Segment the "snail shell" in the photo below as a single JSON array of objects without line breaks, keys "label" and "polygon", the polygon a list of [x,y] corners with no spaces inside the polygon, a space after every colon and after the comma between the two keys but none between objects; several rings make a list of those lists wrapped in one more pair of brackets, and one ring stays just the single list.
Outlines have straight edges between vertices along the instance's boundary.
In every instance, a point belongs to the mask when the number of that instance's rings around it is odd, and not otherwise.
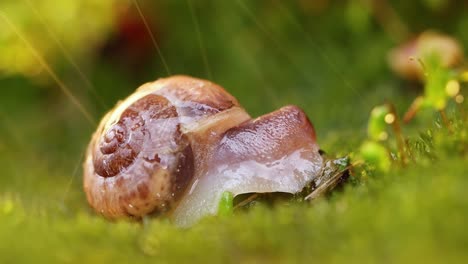
[{"label": "snail shell", "polygon": [[84,165],[84,189],[89,203],[97,212],[110,219],[126,217],[141,217],[148,214],[168,214],[178,225],[185,226],[192,224],[203,216],[216,213],[219,199],[224,191],[231,191],[234,195],[253,192],[298,192],[318,174],[323,162],[318,152],[314,129],[304,112],[296,106],[288,106],[253,120],[233,96],[219,86],[207,81],[184,76],[174,76],[143,85],[136,92],[120,103],[103,118],[89,145]]}]

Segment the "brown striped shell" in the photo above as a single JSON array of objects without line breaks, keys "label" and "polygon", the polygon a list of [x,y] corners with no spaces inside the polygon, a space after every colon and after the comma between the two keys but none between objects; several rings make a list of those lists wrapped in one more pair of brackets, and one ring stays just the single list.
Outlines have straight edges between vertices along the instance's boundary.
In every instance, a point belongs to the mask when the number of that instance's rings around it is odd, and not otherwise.
[{"label": "brown striped shell", "polygon": [[170,209],[192,179],[194,171],[194,156],[192,147],[187,134],[201,122],[212,116],[233,108],[243,112],[239,106],[237,100],[220,87],[210,82],[183,76],[176,76],[144,85],[105,116],[92,138],[84,166],[84,187],[90,206],[108,218],[117,218],[123,216],[141,216],[151,212],[160,213]]},{"label": "brown striped shell", "polygon": [[254,192],[278,192],[297,193],[313,180],[317,178],[323,165],[312,124],[302,110],[295,106],[287,106],[255,119],[251,118],[232,95],[211,82],[185,76],[174,76],[143,85],[136,92],[120,103],[103,118],[89,145],[84,165],[84,188],[89,204],[98,212],[107,218],[140,217],[149,214],[168,214],[177,225],[188,226],[204,216],[216,213],[221,194],[226,191],[235,195]]}]

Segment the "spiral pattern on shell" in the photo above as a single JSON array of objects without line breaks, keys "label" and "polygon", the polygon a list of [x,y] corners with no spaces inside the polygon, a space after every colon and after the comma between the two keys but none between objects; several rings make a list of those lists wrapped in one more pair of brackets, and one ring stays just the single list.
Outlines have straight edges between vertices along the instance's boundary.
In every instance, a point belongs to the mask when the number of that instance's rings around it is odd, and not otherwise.
[{"label": "spiral pattern on shell", "polygon": [[104,117],[92,138],[84,165],[84,188],[90,205],[107,218],[116,218],[124,216],[140,217],[149,213],[159,214],[171,210],[179,197],[185,191],[193,176],[195,163],[193,148],[199,138],[190,135],[212,116],[237,107],[243,112],[236,99],[220,87],[210,82],[185,76],[176,76],[144,85],[128,98],[120,103]]}]

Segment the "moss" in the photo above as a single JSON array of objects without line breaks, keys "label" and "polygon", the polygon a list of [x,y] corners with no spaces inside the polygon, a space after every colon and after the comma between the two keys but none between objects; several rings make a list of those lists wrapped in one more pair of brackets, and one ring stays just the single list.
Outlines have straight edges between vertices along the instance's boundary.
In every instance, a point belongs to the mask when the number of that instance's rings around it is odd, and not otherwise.
[{"label": "moss", "polygon": [[[467,135],[467,104],[457,105],[450,102],[447,111],[451,133],[439,115],[431,110],[423,110],[412,123],[402,128],[407,140],[408,165],[404,166],[394,161],[382,171],[374,170],[370,164],[362,164],[351,169],[352,175],[344,188],[311,203],[295,202],[272,205],[256,205],[245,211],[236,211],[230,216],[208,218],[189,229],[178,229],[164,219],[145,219],[141,222],[110,222],[99,217],[88,208],[81,186],[81,163],[84,150],[95,126],[87,123],[54,85],[43,86],[18,77],[0,78],[0,259],[0,263],[149,263],[224,262],[228,263],[331,262],[361,263],[400,262],[468,262],[468,230],[465,223],[468,218]],[[366,122],[373,107],[389,101],[395,104],[399,114],[403,114],[413,99],[422,92],[392,76],[385,65],[385,58],[396,37],[368,13],[337,3],[324,6],[322,11],[306,6],[305,1],[208,1],[193,1],[213,80],[228,88],[254,117],[287,104],[296,104],[304,109],[316,127],[320,148],[337,157],[350,156],[354,164],[359,163],[359,148],[366,138]],[[198,37],[186,1],[162,1],[159,7],[144,12],[162,12],[160,44],[172,72],[207,78],[197,42]],[[146,56],[150,62],[138,67],[124,59],[118,63],[101,58],[93,53],[93,57],[78,61],[80,65],[90,65],[87,74],[106,105],[110,106],[142,83],[166,74],[154,52]],[[450,16],[440,25],[440,13],[429,13],[417,0],[395,4],[395,9],[414,31],[434,25],[458,34],[465,48],[468,44],[466,11],[453,2]],[[63,66],[59,74],[64,81],[98,119],[103,113],[94,97],[80,92],[82,83],[77,81],[73,70]],[[392,132],[383,144],[394,155],[396,146]],[[466,98],[466,82],[460,87]],[[350,25],[347,20],[359,19]]]},{"label": "moss", "polygon": [[[464,247],[468,241],[464,220],[468,218],[468,205],[466,167],[466,159],[448,151],[433,165],[411,165],[405,168],[395,168],[386,174],[376,173],[368,177],[355,173],[357,183],[346,185],[344,189],[312,203],[292,203],[273,206],[257,205],[245,212],[240,210],[230,217],[211,217],[188,229],[178,229],[164,219],[147,219],[141,223],[123,222],[112,223],[91,214],[82,206],[60,210],[55,206],[38,203],[31,209],[31,201],[11,193],[2,195],[0,199],[0,237],[4,246],[0,247],[0,258],[2,263],[15,262],[118,262],[202,262],[307,262],[311,260],[322,262],[423,262],[433,263],[468,259],[468,254]],[[435,143],[435,150],[442,154],[441,144]],[[72,199],[80,199],[80,194]]]}]

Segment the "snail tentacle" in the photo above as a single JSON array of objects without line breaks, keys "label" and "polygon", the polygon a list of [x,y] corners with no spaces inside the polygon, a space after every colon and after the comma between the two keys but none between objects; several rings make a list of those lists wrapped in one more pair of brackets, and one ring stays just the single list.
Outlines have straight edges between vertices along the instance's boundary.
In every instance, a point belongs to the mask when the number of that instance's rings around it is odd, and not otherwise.
[{"label": "snail tentacle", "polygon": [[296,106],[288,106],[253,120],[235,98],[219,86],[210,82],[185,76],[174,76],[143,85],[136,92],[120,103],[103,118],[89,145],[84,166],[84,187],[89,204],[99,213],[110,219],[125,217],[141,217],[148,214],[169,214],[178,225],[189,225],[205,215],[216,213],[218,199],[223,191],[231,191],[234,195],[250,192],[298,192],[318,175],[322,162],[314,129],[304,112]]}]

